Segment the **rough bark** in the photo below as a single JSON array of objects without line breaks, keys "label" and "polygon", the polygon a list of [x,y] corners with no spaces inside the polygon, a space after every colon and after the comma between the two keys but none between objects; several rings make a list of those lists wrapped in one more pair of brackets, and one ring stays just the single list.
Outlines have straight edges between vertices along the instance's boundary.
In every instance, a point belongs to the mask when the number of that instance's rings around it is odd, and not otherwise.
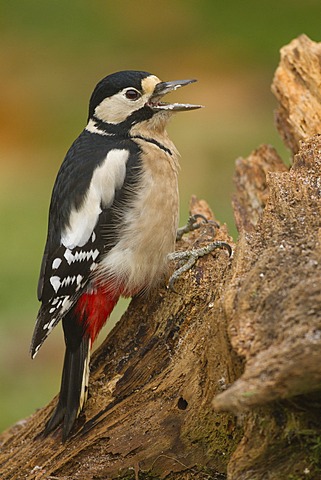
[{"label": "rough bark", "polygon": [[[227,336],[226,325],[220,320],[222,316],[220,303],[222,283],[226,270],[230,268],[230,260],[226,251],[218,250],[208,259],[200,260],[196,267],[175,284],[177,294],[162,288],[146,298],[140,297],[133,299],[127,311],[103,344],[94,355],[91,364],[90,397],[73,438],[65,444],[61,444],[61,430],[46,439],[39,437],[55,401],[2,435],[2,452],[0,456],[0,473],[2,479],[17,478],[37,479],[50,477],[67,479],[144,478],[144,472],[151,472],[157,477],[164,478],[172,472],[191,470],[191,475],[201,467],[213,478],[226,471],[227,462],[235,443],[240,440],[240,429],[236,425],[235,417],[229,414],[216,414],[211,405],[212,398],[228,383],[234,381],[240,374],[239,362],[234,358]],[[180,247],[190,248],[212,238],[214,226],[210,224],[181,242]],[[192,201],[192,211],[211,217],[211,213],[205,202]],[[231,242],[223,226],[215,237]]]},{"label": "rough bark", "polygon": [[[91,365],[90,398],[72,438],[64,445],[60,440],[61,431],[45,439],[39,436],[56,400],[1,435],[0,476],[4,479],[132,479],[157,478],[166,479],[292,480],[321,478],[321,367],[321,303],[320,280],[321,250],[321,135],[321,111],[319,87],[321,83],[321,46],[302,36],[282,49],[280,64],[276,72],[272,88],[278,99],[277,124],[282,136],[294,155],[292,168],[287,169],[273,147],[262,145],[247,158],[237,160],[235,179],[236,191],[233,203],[239,236],[232,259],[221,249],[202,259],[176,283],[177,294],[162,287],[150,295],[133,299],[127,311],[94,356]],[[177,248],[184,249],[204,245],[213,238],[213,225],[208,224],[181,241]],[[190,211],[214,218],[206,203],[192,198]],[[225,226],[215,230],[215,238],[232,243]]]},{"label": "rough bark", "polygon": [[305,141],[315,134],[320,132],[321,118],[321,98],[320,77],[321,55],[321,43],[312,42],[306,35],[302,35],[280,50],[281,58],[279,66],[276,71],[272,86],[272,91],[276,97],[279,103],[275,117],[278,130],[285,143],[294,155],[298,152],[300,145],[300,141]]},{"label": "rough bark", "polygon": [[287,170],[272,147],[262,146],[247,158],[238,160],[236,168],[236,192],[234,203],[237,223],[240,233],[223,301],[230,340],[234,349],[245,361],[245,369],[240,378],[226,391],[216,397],[213,404],[216,411],[231,411],[243,419],[244,436],[228,464],[228,479],[321,479],[321,367],[321,299],[320,284],[321,262],[320,224],[321,204],[321,135],[321,114],[320,93],[317,87],[321,85],[321,44],[314,43],[305,36],[300,36],[281,50],[281,60],[271,87],[279,102],[276,117],[279,131],[294,155],[292,168]]}]

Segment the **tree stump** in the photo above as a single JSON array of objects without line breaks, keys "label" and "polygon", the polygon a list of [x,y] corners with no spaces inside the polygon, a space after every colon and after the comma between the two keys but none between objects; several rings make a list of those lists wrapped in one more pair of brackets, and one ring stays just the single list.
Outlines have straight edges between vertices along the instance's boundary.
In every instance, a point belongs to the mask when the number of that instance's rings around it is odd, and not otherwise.
[{"label": "tree stump", "polygon": [[[280,64],[276,72],[272,88],[279,102],[276,118],[279,131],[294,155],[292,168],[288,169],[271,146],[262,145],[247,158],[237,160],[235,178],[236,191],[233,203],[239,235],[232,259],[224,250],[217,250],[202,259],[175,284],[176,294],[163,287],[145,297],[134,297],[127,311],[92,358],[89,400],[71,439],[62,445],[60,429],[46,439],[40,435],[56,400],[0,435],[0,475],[3,480],[12,479],[127,479],[278,480],[321,479],[321,366],[321,294],[320,290],[321,242],[321,120],[321,47],[303,35],[282,49]],[[210,222],[179,242],[176,248],[183,249],[207,245],[214,238],[233,244],[225,226],[217,228]],[[210,220],[215,218],[206,203],[192,198],[191,213],[200,213]]]}]

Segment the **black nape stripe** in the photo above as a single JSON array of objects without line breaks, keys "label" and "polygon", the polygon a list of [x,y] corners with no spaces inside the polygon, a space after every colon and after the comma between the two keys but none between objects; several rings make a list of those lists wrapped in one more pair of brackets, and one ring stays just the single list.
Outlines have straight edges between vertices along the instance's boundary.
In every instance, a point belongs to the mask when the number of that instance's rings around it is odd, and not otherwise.
[{"label": "black nape stripe", "polygon": [[91,117],[91,118],[94,122],[94,124],[97,129],[102,131],[109,135],[114,136],[118,134],[120,129],[118,125],[115,125],[104,122],[96,117],[94,116]]},{"label": "black nape stripe", "polygon": [[133,139],[140,139],[149,143],[151,143],[155,145],[164,151],[172,156],[172,151],[156,140],[151,138],[147,138],[139,135],[135,135],[130,137]]},{"label": "black nape stripe", "polygon": [[122,135],[129,138],[134,139],[140,139],[147,142],[155,145],[167,153],[172,156],[173,154],[171,150],[163,145],[163,144],[152,138],[147,138],[143,136],[139,135],[128,135],[128,129],[125,128],[127,122],[123,122],[117,125],[106,123],[94,116],[92,116],[92,119],[95,123],[95,125],[98,129],[103,131],[109,135],[116,136]]}]

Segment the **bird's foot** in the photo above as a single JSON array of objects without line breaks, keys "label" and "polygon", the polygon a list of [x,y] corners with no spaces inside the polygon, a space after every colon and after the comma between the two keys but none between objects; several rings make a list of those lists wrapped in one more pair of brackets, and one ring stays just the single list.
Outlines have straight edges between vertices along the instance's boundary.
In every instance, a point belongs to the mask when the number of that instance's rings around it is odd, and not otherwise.
[{"label": "bird's foot", "polygon": [[[208,221],[206,217],[204,215],[200,214],[193,214],[195,215],[190,215],[189,220],[188,218],[187,224],[177,229],[176,240],[177,241],[181,240],[184,234],[188,233],[200,228],[201,226],[205,224],[209,224],[214,227],[219,228],[219,224],[213,221]],[[203,220],[203,222],[198,222],[198,218]]]},{"label": "bird's foot", "polygon": [[169,261],[175,260],[179,260],[181,261],[186,260],[184,264],[176,270],[174,272],[171,276],[168,283],[168,288],[173,292],[177,293],[174,288],[175,281],[179,278],[181,274],[191,269],[199,258],[207,255],[212,252],[216,249],[226,249],[230,257],[232,254],[232,248],[227,242],[218,241],[209,243],[207,246],[191,250],[174,252],[169,254],[168,257]]}]

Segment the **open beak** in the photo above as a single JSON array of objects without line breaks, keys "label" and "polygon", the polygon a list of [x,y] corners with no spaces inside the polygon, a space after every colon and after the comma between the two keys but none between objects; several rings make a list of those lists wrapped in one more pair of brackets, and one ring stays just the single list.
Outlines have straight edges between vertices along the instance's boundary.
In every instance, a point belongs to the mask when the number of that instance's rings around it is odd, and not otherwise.
[{"label": "open beak", "polygon": [[189,84],[198,81],[194,79],[190,79],[188,80],[179,80],[167,82],[161,82],[157,84],[152,95],[147,104],[153,111],[184,111],[197,109],[202,107],[202,105],[185,104],[177,103],[166,103],[161,101],[162,97],[167,94],[179,88]]}]

